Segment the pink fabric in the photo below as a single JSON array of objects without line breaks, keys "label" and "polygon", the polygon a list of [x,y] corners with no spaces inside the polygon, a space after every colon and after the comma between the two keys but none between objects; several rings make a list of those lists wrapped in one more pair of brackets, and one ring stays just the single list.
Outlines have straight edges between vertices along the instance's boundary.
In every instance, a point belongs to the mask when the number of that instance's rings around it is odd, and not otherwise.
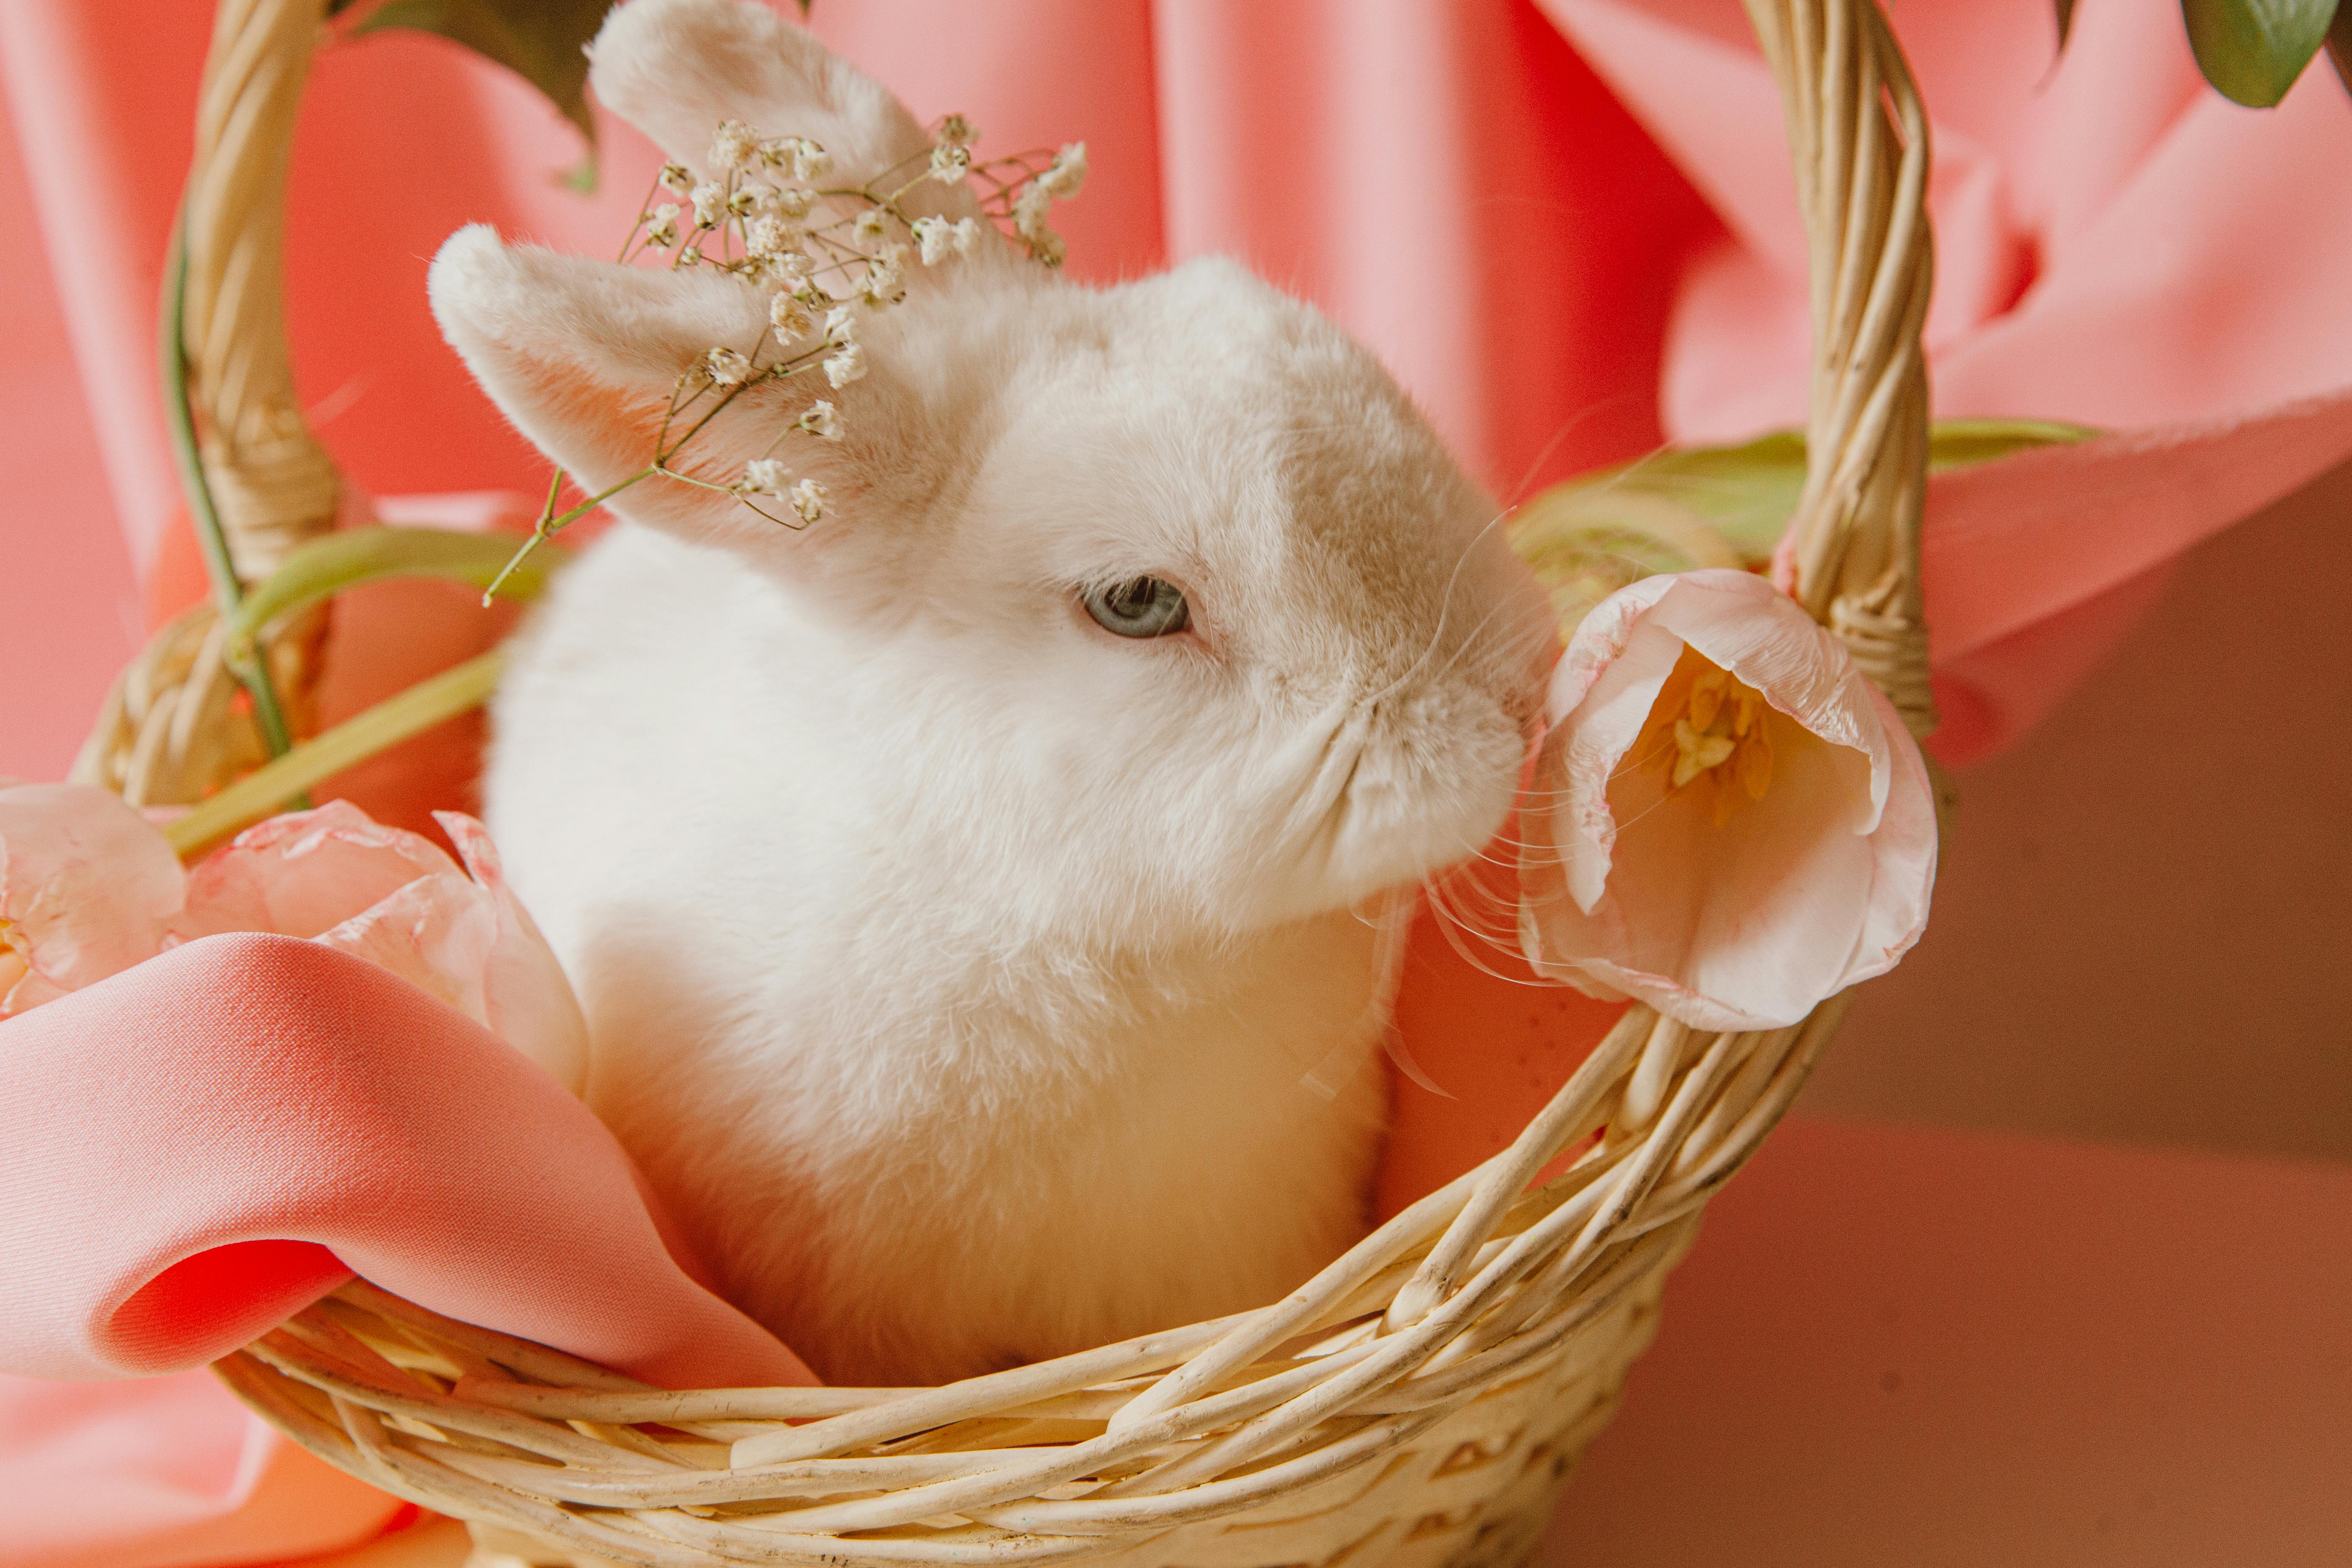
[{"label": "pink fabric", "polygon": [[[1933,406],[1938,417],[2038,417],[2117,429],[2115,438],[1937,477],[1930,486],[1923,571],[1946,726],[1932,746],[1947,762],[1966,763],[2003,746],[2050,709],[2130,624],[2103,596],[2210,534],[2299,487],[2352,454],[2352,316],[2342,310],[2336,260],[2352,247],[2352,192],[2338,176],[2352,144],[2352,107],[2328,72],[2310,72],[2276,112],[2246,112],[2203,88],[2174,7],[2084,0],[2061,60],[2044,0],[1893,0],[1887,7],[1915,66],[1935,128],[1930,191],[1937,281],[1927,331]],[[1664,432],[1676,441],[1723,441],[1803,421],[1809,346],[1804,245],[1773,87],[1736,0],[1538,0],[1723,218],[1724,238],[1696,249],[1671,313],[1660,393]]]},{"label": "pink fabric", "polygon": [[6,1521],[0,1555],[13,1568],[162,1568],[174,1564],[257,1563],[303,1558],[359,1544],[413,1510],[396,1500],[313,1459],[236,1405],[207,1371],[161,1378],[103,1384],[39,1382],[0,1375],[0,1519]]},{"label": "pink fabric", "polygon": [[[1801,415],[1802,287],[1777,107],[1733,0],[1472,0],[1436,9],[1414,0],[1009,0],[942,8],[923,0],[824,0],[816,26],[928,114],[966,109],[999,151],[1085,135],[1096,176],[1066,221],[1076,274],[1102,279],[1225,248],[1315,298],[1382,353],[1475,469],[1505,497],[1673,438],[1737,437]],[[1984,753],[2031,723],[2147,602],[2169,556],[2352,451],[2352,321],[2329,282],[2352,235],[2348,111],[2319,71],[2270,115],[2233,110],[2199,87],[2172,7],[2082,0],[2076,47],[2053,72],[2044,0],[1898,0],[1892,9],[1937,117],[1939,279],[1930,342],[1937,412],[2082,419],[2132,434],[1939,479],[1931,486],[1927,578],[1952,759]],[[105,1373],[188,1365],[355,1268],[434,1304],[677,1381],[785,1374],[781,1351],[706,1297],[667,1258],[615,1149],[581,1112],[483,1069],[489,1037],[352,960],[248,937],[212,940],[0,1026],[0,1050],[27,1084],[5,1196],[9,1364]],[[473,389],[430,328],[424,259],[465,220],[594,252],[612,243],[652,174],[651,150],[607,121],[604,193],[583,204],[547,178],[577,157],[571,133],[522,87],[433,41],[389,36],[322,53],[297,139],[288,286],[298,368],[325,438],[364,490],[532,489],[544,470]],[[152,382],[151,314],[206,32],[206,6],[139,0],[26,0],[0,7],[0,51],[82,378],[133,556],[152,565],[178,510]],[[1452,1100],[1402,1083],[1381,1200],[1390,1209],[1507,1141],[1614,1012],[1584,997],[1496,984],[1515,959],[1459,953],[1426,929],[1416,937],[1399,1017],[1408,1048]],[[63,1413],[46,1391],[0,1400],[0,1436],[83,1424],[107,1467],[108,1509],[10,1460],[0,1472],[27,1500],[0,1542],[0,1563],[216,1563],[299,1551],[219,1467],[193,1483],[146,1450],[116,1388]],[[224,1397],[174,1381],[137,1386],[189,1445],[312,1486],[314,1540],[364,1535],[382,1503],[263,1438]],[[462,803],[468,736],[455,727],[347,783],[373,814]],[[359,598],[453,658],[494,630],[433,585],[404,584]],[[352,700],[401,680],[378,660],[330,671]],[[591,1282],[560,1242],[594,1234],[607,1247]],[[105,1187],[61,1175],[94,1149],[111,1156]],[[154,1293],[142,1272],[201,1255]]]},{"label": "pink fabric", "polygon": [[809,1381],[795,1357],[691,1279],[675,1259],[632,1168],[602,1124],[549,1077],[466,1017],[361,960],[291,937],[237,933],[198,940],[0,1025],[0,1079],[38,1089],[0,1107],[0,1145],[11,1150],[12,1179],[0,1195],[0,1270],[9,1309],[0,1319],[0,1366],[21,1375],[71,1378],[135,1376],[184,1370],[247,1342],[354,1271],[447,1315],[529,1336],[668,1385]]},{"label": "pink fabric", "polygon": [[[0,1025],[0,1077],[34,1089],[0,1109],[0,1143],[11,1150],[11,1180],[0,1194],[0,1367],[47,1379],[142,1376],[199,1364],[248,1340],[356,1271],[438,1311],[540,1340],[670,1385],[810,1381],[796,1357],[691,1279],[628,1161],[600,1123],[547,1076],[469,1020],[361,960],[289,937],[236,935],[202,939]],[[72,1386],[0,1378],[0,1561],[16,1566],[105,1563],[113,1568],[287,1558],[365,1539],[394,1516],[395,1504],[287,1445],[207,1379]]]}]

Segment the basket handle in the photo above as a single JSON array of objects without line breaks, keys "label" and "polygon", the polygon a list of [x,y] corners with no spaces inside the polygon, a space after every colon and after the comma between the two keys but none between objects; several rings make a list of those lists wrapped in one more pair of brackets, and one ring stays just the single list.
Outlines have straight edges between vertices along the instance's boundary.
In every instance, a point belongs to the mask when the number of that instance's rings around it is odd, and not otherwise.
[{"label": "basket handle", "polygon": [[[181,222],[186,258],[178,350],[187,365],[190,402],[200,421],[197,455],[239,585],[265,580],[294,549],[332,529],[340,500],[341,477],[303,416],[293,380],[282,304],[286,185],[294,127],[326,0],[219,0],[199,94],[195,147]],[[241,685],[228,665],[226,628],[208,605],[190,611],[157,634],[118,679],[70,774],[77,781],[115,789],[133,805],[194,804],[268,758],[257,723],[236,705]],[[320,607],[269,637],[265,657],[298,732],[320,663],[331,611]]]},{"label": "basket handle", "polygon": [[1932,245],[1925,199],[1930,156],[1929,129],[1913,77],[1876,0],[1747,0],[1747,9],[1783,94],[1798,191],[1809,243],[1813,347],[1806,484],[1780,549],[1796,598],[1844,641],[1860,669],[1889,698],[1915,735],[1925,738],[1937,725],[1919,582],[1919,536],[1928,448],[1928,394],[1921,336],[1933,281]]},{"label": "basket handle", "polygon": [[295,121],[322,16],[323,0],[220,0],[200,92],[194,152],[184,217],[188,247],[184,344],[192,368],[192,400],[203,417],[202,458],[239,580],[248,584],[266,578],[295,547],[332,529],[341,489],[337,468],[302,415],[294,384],[283,307],[285,196]]}]

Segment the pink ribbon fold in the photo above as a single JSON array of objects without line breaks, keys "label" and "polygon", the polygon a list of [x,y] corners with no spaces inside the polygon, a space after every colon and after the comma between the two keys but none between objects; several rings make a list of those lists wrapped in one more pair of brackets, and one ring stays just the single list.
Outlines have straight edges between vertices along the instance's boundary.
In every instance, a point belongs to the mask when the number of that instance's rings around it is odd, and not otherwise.
[{"label": "pink ribbon fold", "polygon": [[10,1150],[10,1180],[0,1192],[0,1367],[50,1379],[139,1376],[188,1369],[247,1343],[354,1273],[448,1316],[530,1338],[667,1385],[808,1383],[811,1375],[782,1345],[691,1279],[628,1159],[600,1122],[542,1071],[468,1019],[366,963],[294,938],[238,934],[194,942],[0,1025],[0,1079],[30,1090],[0,1104],[0,1146]]}]

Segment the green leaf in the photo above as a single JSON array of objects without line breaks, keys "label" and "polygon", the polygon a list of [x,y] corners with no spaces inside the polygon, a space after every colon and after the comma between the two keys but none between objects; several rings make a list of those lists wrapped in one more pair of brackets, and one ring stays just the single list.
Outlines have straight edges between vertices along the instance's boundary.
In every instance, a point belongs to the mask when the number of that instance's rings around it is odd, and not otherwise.
[{"label": "green leaf", "polygon": [[2184,17],[2195,58],[2208,81],[2227,99],[2247,107],[2269,108],[2282,100],[2326,37],[2338,5],[2336,0],[2181,0]]},{"label": "green leaf", "polygon": [[2339,4],[2328,32],[2326,48],[2339,80],[2348,92],[2352,92],[2352,5]]},{"label": "green leaf", "polygon": [[2034,447],[2079,442],[2102,434],[2094,427],[2058,422],[2013,419],[1952,419],[1935,422],[1930,432],[1929,464],[1930,473],[1971,466]]},{"label": "green leaf", "polygon": [[[1566,631],[1607,594],[1647,575],[1708,566],[1762,567],[1769,559],[1801,498],[1805,478],[1806,443],[1801,432],[1778,432],[1735,447],[1676,448],[1553,486],[1522,506],[1511,521],[1511,542],[1550,594]],[[2031,448],[2086,439],[2098,432],[2078,426],[2026,420],[1955,420],[1939,422],[1930,430],[1930,472],[1974,466]]]},{"label": "green leaf", "polygon": [[[1730,447],[1668,448],[1633,463],[1580,478],[1559,489],[1588,492],[1605,509],[1614,498],[1644,506],[1651,500],[1666,501],[1687,519],[1706,524],[1752,563],[1768,559],[1798,501],[1804,481],[1806,442],[1801,432],[1783,431]],[[1937,472],[1999,458],[2029,447],[2081,440],[2097,433],[2083,426],[2039,420],[1939,420],[1930,431],[1929,468]]]},{"label": "green leaf", "polygon": [[[425,32],[455,41],[509,68],[535,86],[588,140],[592,156],[585,177],[593,186],[595,127],[585,92],[588,66],[583,51],[603,22],[614,0],[387,0],[364,15],[351,30],[359,35],[395,27]],[[341,15],[364,0],[330,0],[329,16]],[[578,189],[579,171],[565,178]]]}]

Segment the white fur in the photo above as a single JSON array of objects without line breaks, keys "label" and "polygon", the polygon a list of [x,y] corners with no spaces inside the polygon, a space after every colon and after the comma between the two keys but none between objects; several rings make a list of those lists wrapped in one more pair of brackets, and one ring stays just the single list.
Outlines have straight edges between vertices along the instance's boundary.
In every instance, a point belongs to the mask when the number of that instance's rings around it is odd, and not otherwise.
[{"label": "white fur", "polygon": [[[831,487],[835,510],[805,533],[787,533],[714,493],[654,478],[622,494],[614,533],[561,580],[520,646],[498,702],[487,811],[511,877],[579,984],[594,1038],[586,1099],[632,1151],[736,1300],[835,1381],[911,1384],[953,1377],[1274,1300],[1361,1235],[1384,1092],[1370,1064],[1387,1020],[1393,973],[1369,910],[1479,847],[1505,819],[1537,701],[1547,610],[1472,487],[1374,361],[1309,310],[1220,261],[1097,292],[998,252],[917,273],[908,302],[868,322],[870,376],[837,394],[847,438],[821,453],[794,437],[784,455]],[[511,418],[591,486],[641,468],[674,376],[708,346],[753,338],[763,301],[726,279],[624,268],[513,247],[478,228],[453,237],[432,270],[443,330]],[[690,163],[722,116],[825,141],[854,179],[921,144],[905,110],[796,29],[737,0],[631,0],[594,46],[596,90]],[[1139,643],[1108,637],[1076,607],[1079,588],[1151,573],[1187,589],[1199,634]],[[688,451],[712,478],[730,476],[817,387],[739,401]]]}]

